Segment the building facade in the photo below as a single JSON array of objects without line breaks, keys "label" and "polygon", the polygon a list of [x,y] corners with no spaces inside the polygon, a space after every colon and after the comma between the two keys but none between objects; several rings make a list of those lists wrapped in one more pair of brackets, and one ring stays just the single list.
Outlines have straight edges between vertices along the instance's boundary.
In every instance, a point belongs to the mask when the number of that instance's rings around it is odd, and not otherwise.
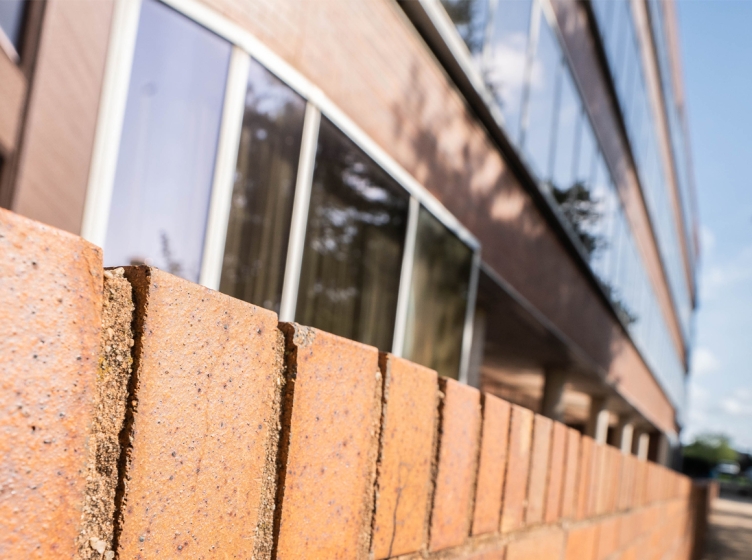
[{"label": "building facade", "polygon": [[300,322],[386,350],[574,426],[598,440],[667,464],[683,423],[698,253],[690,148],[686,129],[674,1],[667,0],[392,0],[304,2],[289,0],[14,0],[0,5],[0,203],[16,212],[82,236],[102,247],[108,267],[143,262],[277,312],[281,320]]}]

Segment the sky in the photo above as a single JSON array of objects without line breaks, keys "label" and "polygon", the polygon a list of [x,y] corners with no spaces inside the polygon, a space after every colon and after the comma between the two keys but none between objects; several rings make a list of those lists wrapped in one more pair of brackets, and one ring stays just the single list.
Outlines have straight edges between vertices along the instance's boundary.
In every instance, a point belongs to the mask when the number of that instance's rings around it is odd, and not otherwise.
[{"label": "sky", "polygon": [[723,433],[730,436],[738,449],[752,450],[752,175],[752,15],[752,3],[744,0],[678,0],[678,6],[686,101],[698,199],[701,248],[699,305],[694,320],[694,347],[691,359],[687,422],[681,438],[686,442],[692,441],[696,434],[706,432]]}]

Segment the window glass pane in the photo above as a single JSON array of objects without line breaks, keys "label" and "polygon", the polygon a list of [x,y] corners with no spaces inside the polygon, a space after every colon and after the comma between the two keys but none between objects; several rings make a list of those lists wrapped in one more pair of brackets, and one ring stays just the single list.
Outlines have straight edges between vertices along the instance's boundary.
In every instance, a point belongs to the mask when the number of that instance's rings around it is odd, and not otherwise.
[{"label": "window glass pane", "polygon": [[555,140],[551,181],[554,188],[564,191],[569,189],[574,185],[575,159],[575,150],[577,143],[576,133],[582,111],[579,99],[571,74],[566,66],[562,65],[562,72],[558,105]]},{"label": "window glass pane", "polygon": [[158,267],[193,281],[198,281],[222,108],[231,49],[229,43],[164,5],[153,0],[145,0],[142,6],[124,122],[105,247],[105,265],[112,266],[142,262]]},{"label": "window glass pane", "polygon": [[252,59],[245,101],[245,106],[220,286],[220,291],[249,302],[278,312],[281,298],[305,111],[305,101],[291,89]]},{"label": "window glass pane", "polygon": [[488,0],[440,0],[463,40],[474,57],[480,53],[483,47],[486,24],[488,19],[488,12],[489,4]]},{"label": "window glass pane", "polygon": [[509,136],[514,142],[518,142],[520,129],[522,94],[526,71],[528,40],[532,7],[532,0],[510,0],[497,2],[491,25],[490,40],[484,54],[484,63],[483,72],[486,81],[502,111],[504,117],[506,130]]},{"label": "window glass pane", "polygon": [[296,321],[387,350],[391,350],[409,202],[409,195],[392,178],[372,161],[327,119],[322,118],[314,172],[299,292],[296,310]]},{"label": "window glass pane", "polygon": [[580,122],[579,143],[575,180],[585,185],[589,188],[593,188],[595,177],[597,147],[592,127],[586,113],[582,111],[579,118]]},{"label": "window glass pane", "polygon": [[544,17],[541,17],[540,35],[535,57],[530,75],[526,128],[522,133],[522,150],[526,154],[535,174],[539,180],[544,181],[548,180],[549,160],[556,92],[556,83],[560,76],[561,64],[561,57],[559,47],[555,36]]},{"label": "window glass pane", "polygon": [[18,52],[20,46],[24,15],[26,4],[26,0],[0,0],[0,28],[5,34],[13,45]]},{"label": "window glass pane", "polygon": [[442,376],[458,378],[472,262],[472,250],[425,209],[421,208],[419,216],[404,349],[404,356],[412,361],[434,369]]}]

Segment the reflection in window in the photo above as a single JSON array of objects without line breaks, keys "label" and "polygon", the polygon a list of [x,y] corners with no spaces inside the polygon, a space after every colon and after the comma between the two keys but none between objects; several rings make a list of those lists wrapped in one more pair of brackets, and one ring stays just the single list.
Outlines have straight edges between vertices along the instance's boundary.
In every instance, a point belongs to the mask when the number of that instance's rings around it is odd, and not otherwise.
[{"label": "reflection in window", "polygon": [[489,3],[488,0],[441,0],[446,11],[452,20],[457,30],[473,56],[479,55],[483,47],[486,23],[488,16]]},{"label": "reflection in window", "polygon": [[17,52],[21,49],[20,48],[25,10],[26,6],[26,0],[0,0],[0,33],[4,33]]},{"label": "reflection in window", "polygon": [[305,109],[305,101],[257,62],[252,60],[247,88],[243,121],[220,286],[220,291],[249,302],[279,312],[287,252]]},{"label": "reflection in window", "polygon": [[549,162],[555,103],[557,71],[561,63],[561,55],[556,37],[545,19],[541,17],[540,35],[527,89],[526,123],[521,135],[521,147],[538,179],[542,181],[548,180]]},{"label": "reflection in window", "polygon": [[559,86],[557,108],[555,117],[556,123],[551,158],[553,163],[551,171],[551,181],[555,189],[565,191],[573,187],[575,174],[577,138],[579,119],[582,110],[572,77],[566,65],[562,64],[559,69]]},{"label": "reflection in window", "polygon": [[528,40],[532,4],[532,0],[506,0],[494,2],[495,10],[491,16],[489,41],[484,50],[482,69],[485,80],[503,113],[506,130],[510,138],[515,142],[519,141],[522,94],[526,71]]},{"label": "reflection in window", "polygon": [[135,263],[147,263],[193,281],[198,281],[225,87],[231,50],[230,44],[164,5],[153,0],[145,0],[142,5],[115,180],[104,255],[107,267]]},{"label": "reflection in window", "polygon": [[419,216],[404,348],[404,356],[412,361],[434,369],[441,375],[458,379],[461,358],[463,333],[472,263],[472,250],[427,211],[421,207]]},{"label": "reflection in window", "polygon": [[312,187],[305,244],[295,320],[388,351],[392,347],[399,284],[409,202],[409,196],[395,181],[373,162],[327,119],[322,117]]}]

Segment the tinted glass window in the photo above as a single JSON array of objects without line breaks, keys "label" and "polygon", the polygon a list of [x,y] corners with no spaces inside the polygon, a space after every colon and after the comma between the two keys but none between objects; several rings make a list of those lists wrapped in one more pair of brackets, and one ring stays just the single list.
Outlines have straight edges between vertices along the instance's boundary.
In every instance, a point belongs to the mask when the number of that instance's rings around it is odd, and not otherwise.
[{"label": "tinted glass window", "polygon": [[522,150],[528,157],[529,162],[539,180],[548,180],[549,162],[554,115],[557,77],[561,62],[561,57],[558,44],[553,32],[543,17],[541,17],[540,37],[530,75],[526,113],[526,123],[525,128],[522,132]]},{"label": "tinted glass window", "polygon": [[26,0],[0,0],[0,28],[5,34],[10,41],[14,48],[19,51],[22,33],[24,15],[26,4]]},{"label": "tinted glass window", "polygon": [[407,193],[327,119],[322,118],[313,179],[304,253],[295,320],[309,325],[386,350],[391,350],[409,202]]},{"label": "tinted glass window", "polygon": [[458,379],[461,358],[463,334],[473,256],[471,249],[426,210],[421,208],[419,216],[404,349],[404,357],[434,369],[441,375]]},{"label": "tinted glass window", "polygon": [[528,39],[532,0],[508,0],[493,3],[496,7],[492,17],[489,39],[483,58],[483,74],[488,85],[502,111],[507,132],[512,140],[517,142],[519,138],[522,92],[526,74]]},{"label": "tinted glass window", "polygon": [[489,6],[488,0],[441,0],[446,11],[455,25],[460,35],[473,55],[479,54],[483,48],[484,38]]},{"label": "tinted glass window", "polygon": [[289,237],[305,110],[305,101],[287,86],[256,62],[252,60],[247,89],[243,121],[220,286],[220,291],[260,306],[279,311]]},{"label": "tinted glass window", "polygon": [[193,281],[198,281],[225,87],[231,50],[229,43],[164,5],[153,0],[145,0],[142,6],[127,102],[104,254],[108,267],[134,263],[147,263]]}]

